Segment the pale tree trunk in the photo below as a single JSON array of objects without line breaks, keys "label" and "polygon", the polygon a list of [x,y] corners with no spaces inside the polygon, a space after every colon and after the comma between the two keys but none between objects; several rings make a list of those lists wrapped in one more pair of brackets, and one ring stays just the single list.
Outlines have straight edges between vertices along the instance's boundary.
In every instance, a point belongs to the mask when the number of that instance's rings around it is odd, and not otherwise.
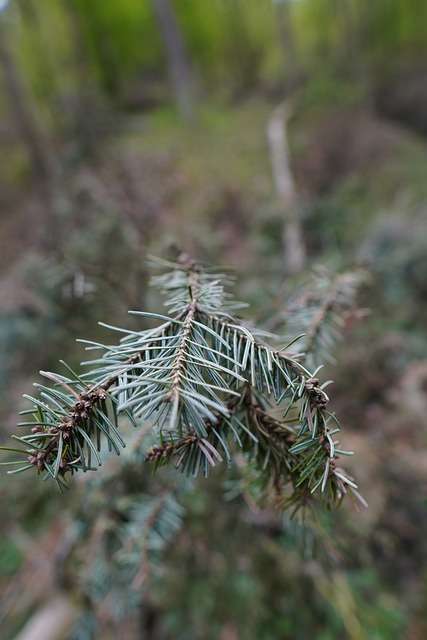
[{"label": "pale tree trunk", "polygon": [[273,111],[267,126],[267,133],[274,184],[280,212],[283,217],[283,232],[284,266],[285,273],[289,275],[295,274],[304,268],[306,261],[306,252],[299,215],[300,200],[291,169],[290,162],[286,129],[289,116],[289,110],[284,104]]},{"label": "pale tree trunk", "polygon": [[28,103],[26,92],[14,61],[8,49],[6,38],[6,25],[0,23],[0,68],[2,72],[5,93],[9,102],[11,114],[18,134],[28,153],[33,176],[39,186],[47,189],[53,177],[54,166],[47,146],[40,131],[35,117]]},{"label": "pale tree trunk", "polygon": [[192,68],[186,50],[183,34],[177,18],[176,13],[170,0],[152,0],[152,5],[158,21],[166,52],[171,82],[176,103],[181,114],[185,120],[190,121],[194,119],[194,84]]}]

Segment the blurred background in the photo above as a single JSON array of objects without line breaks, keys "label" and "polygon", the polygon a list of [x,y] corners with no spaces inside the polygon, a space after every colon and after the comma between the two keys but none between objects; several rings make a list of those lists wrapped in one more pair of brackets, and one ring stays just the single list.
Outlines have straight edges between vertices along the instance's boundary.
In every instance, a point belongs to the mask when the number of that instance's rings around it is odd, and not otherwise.
[{"label": "blurred background", "polygon": [[336,381],[329,393],[343,427],[342,444],[356,453],[350,465],[370,508],[359,513],[347,505],[322,520],[323,542],[311,552],[284,518],[255,509],[241,498],[224,501],[221,475],[201,481],[182,499],[186,512],[183,529],[166,545],[155,569],[125,592],[123,578],[107,566],[111,556],[97,557],[115,516],[112,501],[129,499],[130,489],[156,494],[160,481],[141,465],[138,475],[107,484],[107,464],[91,479],[75,480],[65,497],[35,475],[10,477],[1,467],[0,580],[0,637],[5,640],[120,639],[325,640],[422,640],[427,637],[427,444],[425,420],[427,409],[427,3],[415,0],[38,0],[0,0],[0,437],[7,445],[39,369],[57,370],[59,357],[76,367],[86,354],[75,338],[98,339],[105,336],[97,321],[131,327],[127,309],[158,310],[158,292],[148,288],[147,253],[170,259],[182,250],[208,262],[232,267],[238,276],[236,296],[251,303],[249,315],[269,323],[316,264],[334,271],[363,268],[370,278],[360,293],[357,312],[345,318],[344,338],[321,378]]}]

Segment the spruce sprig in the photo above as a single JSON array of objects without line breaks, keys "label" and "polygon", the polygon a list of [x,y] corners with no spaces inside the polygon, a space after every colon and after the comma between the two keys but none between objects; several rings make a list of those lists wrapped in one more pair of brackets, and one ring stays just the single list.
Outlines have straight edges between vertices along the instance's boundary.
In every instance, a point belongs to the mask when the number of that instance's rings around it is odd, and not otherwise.
[{"label": "spruce sprig", "polygon": [[207,477],[212,467],[225,462],[230,468],[237,453],[242,452],[261,486],[270,487],[288,504],[304,504],[316,493],[328,506],[337,505],[347,492],[361,501],[356,484],[338,465],[338,456],[348,453],[341,450],[335,437],[339,428],[333,415],[327,411],[328,398],[318,379],[284,348],[279,347],[272,336],[248,327],[233,314],[243,305],[234,302],[224,288],[231,278],[203,268],[184,254],[177,264],[157,261],[164,272],[154,277],[151,283],[164,292],[169,315],[141,312],[133,312],[156,325],[151,328],[135,331],[103,325],[123,334],[118,344],[110,346],[89,342],[86,348],[101,350],[101,356],[84,364],[91,369],[80,377],[69,369],[67,376],[41,372],[54,386],[37,385],[39,396],[26,396],[34,405],[23,414],[32,416],[32,420],[20,423],[20,427],[31,427],[31,433],[14,437],[21,447],[12,449],[26,456],[26,463],[10,473],[16,473],[33,468],[51,478],[62,488],[67,474],[94,469],[101,464],[103,443],[118,453],[125,443],[119,432],[119,416],[126,415],[135,427],[151,424],[155,442],[147,450],[145,460],[156,468],[168,463],[194,477],[202,473]]},{"label": "spruce sprig", "polygon": [[280,332],[285,340],[290,340],[299,332],[298,348],[302,353],[304,363],[309,367],[316,367],[321,365],[322,361],[335,362],[332,353],[337,343],[341,340],[344,326],[347,318],[359,315],[363,310],[355,310],[355,303],[357,295],[362,287],[369,280],[366,271],[358,269],[336,273],[330,272],[323,267],[318,266],[311,272],[309,280],[286,304],[275,317],[271,323],[275,331]]}]

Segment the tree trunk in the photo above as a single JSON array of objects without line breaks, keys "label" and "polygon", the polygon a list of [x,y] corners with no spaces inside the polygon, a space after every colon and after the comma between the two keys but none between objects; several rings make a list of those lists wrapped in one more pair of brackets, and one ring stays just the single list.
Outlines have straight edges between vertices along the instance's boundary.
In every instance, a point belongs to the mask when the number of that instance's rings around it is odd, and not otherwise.
[{"label": "tree trunk", "polygon": [[20,76],[8,49],[6,38],[6,27],[0,23],[0,67],[2,71],[5,93],[10,105],[10,110],[19,136],[26,148],[30,161],[33,176],[37,184],[45,187],[50,184],[53,174],[53,164],[51,160],[49,151],[41,134],[36,120],[27,101],[27,97]]},{"label": "tree trunk", "polygon": [[98,121],[94,96],[91,64],[83,29],[82,18],[73,0],[63,0],[63,4],[69,20],[72,44],[73,64],[75,72],[76,84],[75,101],[73,105],[74,129],[74,137],[78,139],[79,147],[84,153],[93,157],[97,156],[101,128]]},{"label": "tree trunk", "polygon": [[152,4],[158,21],[167,56],[170,76],[175,99],[180,112],[182,116],[186,121],[190,121],[194,119],[194,86],[193,75],[190,62],[186,51],[184,39],[177,17],[170,0],[152,0]]},{"label": "tree trunk", "polygon": [[358,87],[363,90],[364,99],[367,106],[371,105],[372,89],[371,68],[369,60],[368,49],[371,14],[372,10],[369,4],[363,6],[363,3],[354,5],[349,0],[339,1],[336,0],[336,9],[340,22],[340,26],[341,38],[338,49],[338,59],[344,66],[344,70],[347,74],[351,74],[352,78]]},{"label": "tree trunk", "polygon": [[296,46],[293,26],[291,12],[288,0],[276,0],[276,14],[280,40],[283,52],[287,79],[291,90],[295,89],[299,82],[301,77],[301,73]]}]

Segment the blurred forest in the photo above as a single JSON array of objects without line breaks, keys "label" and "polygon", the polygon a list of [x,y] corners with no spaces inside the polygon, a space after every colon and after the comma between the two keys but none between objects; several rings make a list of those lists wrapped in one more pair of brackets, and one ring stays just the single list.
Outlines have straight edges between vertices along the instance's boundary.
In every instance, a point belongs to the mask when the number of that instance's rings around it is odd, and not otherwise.
[{"label": "blurred forest", "polygon": [[[182,251],[213,264],[231,266],[237,275],[237,298],[250,302],[249,314],[273,331],[286,303],[320,265],[331,273],[363,269],[367,275],[355,308],[343,315],[343,339],[318,376],[335,380],[327,392],[343,426],[342,445],[356,453],[349,464],[370,507],[357,513],[350,503],[320,517],[317,529],[299,527],[285,514],[257,507],[233,490],[229,472],[198,480],[174,508],[183,525],[153,545],[153,567],[141,566],[135,574],[119,573],[110,553],[117,519],[128,520],[136,497],[143,493],[154,496],[179,473],[161,471],[154,477],[142,460],[108,459],[98,472],[73,479],[65,496],[33,473],[11,476],[1,467],[2,517],[0,527],[0,637],[5,640],[93,640],[154,638],[158,640],[308,640],[422,640],[427,637],[427,443],[425,420],[427,409],[427,108],[427,3],[415,0],[13,0],[0,0],[0,443],[7,445],[40,369],[57,370],[60,357],[76,368],[87,356],[76,338],[111,340],[97,322],[136,328],[139,321],[127,315],[127,309],[162,308],[157,290],[148,288],[147,254],[168,258]],[[149,515],[140,519],[141,541]]]}]

